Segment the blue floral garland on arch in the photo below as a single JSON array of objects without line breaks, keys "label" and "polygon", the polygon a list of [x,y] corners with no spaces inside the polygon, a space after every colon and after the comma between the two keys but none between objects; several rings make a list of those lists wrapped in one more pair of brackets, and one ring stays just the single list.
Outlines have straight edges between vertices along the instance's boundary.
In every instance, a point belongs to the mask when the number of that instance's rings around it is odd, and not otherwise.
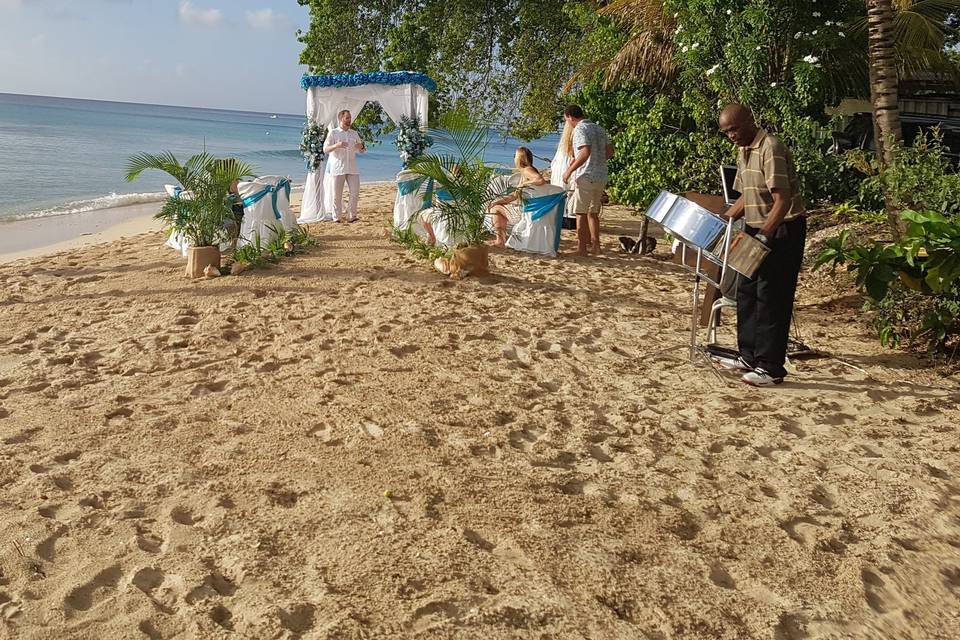
[{"label": "blue floral garland on arch", "polygon": [[435,92],[437,88],[436,82],[424,73],[402,71],[404,72],[377,72],[346,74],[322,75],[309,75],[305,74],[301,77],[300,84],[301,88],[305,90],[314,87],[352,87],[373,84],[394,85],[415,84],[423,87],[430,92]]}]

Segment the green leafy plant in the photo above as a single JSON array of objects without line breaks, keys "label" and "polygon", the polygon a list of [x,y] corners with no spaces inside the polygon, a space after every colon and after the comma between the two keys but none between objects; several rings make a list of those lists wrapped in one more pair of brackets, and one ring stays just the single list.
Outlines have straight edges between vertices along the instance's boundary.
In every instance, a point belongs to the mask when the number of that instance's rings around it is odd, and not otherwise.
[{"label": "green leafy plant", "polygon": [[276,225],[267,225],[267,229],[271,231],[273,237],[266,245],[265,250],[272,262],[277,262],[285,256],[293,255],[294,246],[285,228],[281,225]]},{"label": "green leafy plant", "polygon": [[311,235],[309,231],[305,226],[298,225],[289,231],[289,240],[293,243],[296,248],[301,249],[314,246],[317,244],[316,238]]},{"label": "green leafy plant", "polygon": [[442,247],[435,245],[430,245],[422,238],[409,226],[404,229],[395,226],[391,226],[391,240],[407,249],[418,259],[432,262],[438,258],[445,257],[449,257],[449,251]]},{"label": "green leafy plant", "polygon": [[881,225],[885,223],[887,218],[885,212],[881,210],[872,210],[864,209],[856,203],[848,201],[834,207],[834,215],[839,222],[849,222],[861,224],[877,225]]},{"label": "green leafy plant", "polygon": [[235,250],[233,257],[235,262],[242,263],[254,268],[264,266],[269,262],[265,256],[265,248],[262,244],[259,234],[257,234],[250,243],[243,246]]},{"label": "green leafy plant", "polygon": [[232,158],[218,158],[206,153],[196,154],[181,164],[171,152],[164,152],[156,155],[144,153],[130,157],[125,168],[125,178],[128,182],[134,180],[146,170],[158,170],[167,173],[181,185],[182,193],[166,200],[155,217],[163,221],[172,231],[181,235],[194,246],[215,246],[229,238],[224,224],[233,219],[231,186],[237,181],[254,174],[251,165]]},{"label": "green leafy plant", "polygon": [[510,191],[493,186],[500,181],[491,181],[496,171],[483,163],[484,153],[490,142],[489,128],[473,124],[465,114],[453,111],[442,119],[443,128],[432,133],[436,148],[443,152],[424,155],[410,159],[408,169],[413,173],[431,182],[435,191],[443,190],[449,194],[449,199],[437,199],[433,205],[434,215],[445,223],[452,236],[462,244],[470,246],[483,244],[491,235],[486,226],[486,214],[489,203],[505,195]]},{"label": "green leafy plant", "polygon": [[907,227],[898,242],[886,243],[876,241],[861,243],[852,242],[848,230],[828,240],[825,248],[816,261],[814,268],[829,265],[834,268],[843,265],[854,274],[858,288],[866,292],[871,300],[868,306],[879,313],[876,322],[883,344],[898,344],[902,336],[909,335],[911,340],[925,339],[929,349],[939,349],[960,330],[960,322],[955,311],[960,303],[960,219],[935,212],[905,211],[902,215]]}]

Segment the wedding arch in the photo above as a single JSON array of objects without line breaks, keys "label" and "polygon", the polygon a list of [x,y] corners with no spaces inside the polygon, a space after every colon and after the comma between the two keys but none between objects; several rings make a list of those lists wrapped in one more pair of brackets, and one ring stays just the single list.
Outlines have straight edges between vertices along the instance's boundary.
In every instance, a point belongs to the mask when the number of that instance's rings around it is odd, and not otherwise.
[{"label": "wedding arch", "polygon": [[[359,113],[367,102],[377,101],[390,120],[399,125],[403,117],[415,117],[423,128],[428,123],[428,93],[436,91],[436,83],[424,73],[405,72],[381,72],[327,75],[303,75],[300,84],[307,94],[306,115],[309,123],[325,127],[327,131],[338,126],[337,115],[341,110],[349,110],[353,118]],[[333,213],[333,188],[325,177],[326,159],[309,166],[305,184],[300,216],[298,222],[307,223],[331,217]]]}]

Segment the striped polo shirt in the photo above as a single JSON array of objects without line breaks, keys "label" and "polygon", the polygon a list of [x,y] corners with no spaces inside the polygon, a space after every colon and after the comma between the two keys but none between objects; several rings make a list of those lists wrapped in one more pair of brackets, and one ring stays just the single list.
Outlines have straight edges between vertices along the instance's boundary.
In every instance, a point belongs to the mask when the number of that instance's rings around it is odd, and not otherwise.
[{"label": "striped polo shirt", "polygon": [[783,220],[789,221],[805,215],[805,208],[799,182],[790,152],[782,142],[761,129],[752,143],[747,147],[739,147],[737,164],[738,170],[734,188],[744,195],[745,223],[752,227],[759,228],[763,226],[773,206],[772,190],[781,189],[787,192],[791,201],[791,205]]}]

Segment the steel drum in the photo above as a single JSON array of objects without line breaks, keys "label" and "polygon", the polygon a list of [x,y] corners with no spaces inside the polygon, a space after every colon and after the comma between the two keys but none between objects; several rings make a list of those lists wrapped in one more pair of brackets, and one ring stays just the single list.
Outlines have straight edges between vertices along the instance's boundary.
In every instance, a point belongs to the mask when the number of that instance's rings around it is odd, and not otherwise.
[{"label": "steel drum", "polygon": [[726,229],[726,221],[700,206],[682,197],[663,190],[646,211],[646,215],[660,224],[672,234],[689,245],[709,251],[718,244]]},{"label": "steel drum", "polygon": [[666,191],[662,191],[646,210],[645,215],[649,218],[663,225],[665,220],[674,205],[681,197]]},{"label": "steel drum", "polygon": [[770,253],[771,249],[755,238],[741,231],[731,240],[728,256],[728,264],[730,268],[748,278],[752,278],[763,261]]}]

